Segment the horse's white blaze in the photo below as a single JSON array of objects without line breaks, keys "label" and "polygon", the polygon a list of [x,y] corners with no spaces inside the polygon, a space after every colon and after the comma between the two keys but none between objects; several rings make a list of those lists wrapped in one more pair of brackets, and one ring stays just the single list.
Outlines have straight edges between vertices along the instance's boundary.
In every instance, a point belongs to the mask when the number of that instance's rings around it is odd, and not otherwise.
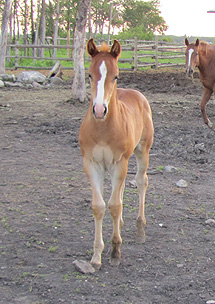
[{"label": "horse's white blaze", "polygon": [[101,65],[100,65],[99,69],[101,76],[101,77],[97,84],[97,94],[95,99],[94,100],[94,105],[99,104],[99,105],[103,105],[105,103],[104,100],[104,88],[107,72],[107,68],[105,62],[106,61],[102,61]]},{"label": "horse's white blaze", "polygon": [[191,60],[192,53],[194,52],[194,49],[190,49],[188,55],[188,68],[190,68]]}]

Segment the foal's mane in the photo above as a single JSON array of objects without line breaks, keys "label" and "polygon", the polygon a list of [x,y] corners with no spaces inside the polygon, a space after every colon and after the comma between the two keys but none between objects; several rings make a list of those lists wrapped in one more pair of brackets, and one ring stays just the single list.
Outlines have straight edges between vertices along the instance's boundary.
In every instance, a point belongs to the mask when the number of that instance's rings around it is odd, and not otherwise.
[{"label": "foal's mane", "polygon": [[100,50],[98,51],[105,52],[109,52],[109,45],[108,47],[107,43],[103,42],[101,46],[100,45],[98,49]]}]

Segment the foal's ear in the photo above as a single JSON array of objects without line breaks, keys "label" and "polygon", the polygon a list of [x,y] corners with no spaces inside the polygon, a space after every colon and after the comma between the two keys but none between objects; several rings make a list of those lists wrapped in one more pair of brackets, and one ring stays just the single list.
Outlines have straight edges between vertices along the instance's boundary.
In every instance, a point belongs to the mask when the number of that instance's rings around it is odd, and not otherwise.
[{"label": "foal's ear", "polygon": [[121,52],[121,48],[120,43],[116,40],[114,40],[114,42],[111,48],[110,53],[114,58],[120,57],[119,56]]},{"label": "foal's ear", "polygon": [[185,38],[185,43],[188,47],[189,43],[189,42],[187,38]]},{"label": "foal's ear", "polygon": [[99,53],[99,52],[93,40],[93,38],[91,38],[87,43],[87,51],[90,56],[93,57]]},{"label": "foal's ear", "polygon": [[199,40],[197,37],[195,45],[198,46],[200,41]]}]

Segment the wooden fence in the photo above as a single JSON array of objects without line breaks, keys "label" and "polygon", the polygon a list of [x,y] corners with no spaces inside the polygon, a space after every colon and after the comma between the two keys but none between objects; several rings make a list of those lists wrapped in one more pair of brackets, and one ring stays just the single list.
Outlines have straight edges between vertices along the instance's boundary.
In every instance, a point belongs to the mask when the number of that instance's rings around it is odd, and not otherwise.
[{"label": "wooden fence", "polygon": [[[154,41],[143,41],[136,39],[120,41],[122,48],[122,55],[119,59],[119,68],[123,70],[131,70],[136,71],[147,68],[153,68],[157,69],[163,67],[185,66],[185,46],[183,45],[166,43],[158,40],[157,35]],[[49,44],[43,45],[35,45],[29,44],[25,45],[15,44],[16,45],[9,44],[7,47],[7,52],[6,59],[10,68],[19,69],[49,69],[56,61],[60,61],[64,69],[73,69],[72,54],[73,45],[53,45]],[[32,62],[30,66],[26,66],[22,65],[23,59],[28,59]],[[51,61],[48,68],[43,65],[37,63],[40,61]],[[52,55],[55,53],[54,50],[61,50],[61,57]],[[91,59],[86,55],[85,62],[86,60],[86,66],[90,65],[87,62]],[[99,44],[100,40],[95,42]],[[40,53],[46,55],[39,55]]]}]

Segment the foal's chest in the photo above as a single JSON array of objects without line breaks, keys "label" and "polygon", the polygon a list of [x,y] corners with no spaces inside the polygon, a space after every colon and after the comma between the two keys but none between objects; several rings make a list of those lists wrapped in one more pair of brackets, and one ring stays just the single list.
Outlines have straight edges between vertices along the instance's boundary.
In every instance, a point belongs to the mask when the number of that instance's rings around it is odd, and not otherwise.
[{"label": "foal's chest", "polygon": [[106,145],[99,144],[95,145],[92,151],[92,155],[93,161],[94,161],[105,167],[107,169],[109,169],[111,165],[112,165],[120,159],[120,154],[116,152],[118,151],[113,151],[110,146]]}]

